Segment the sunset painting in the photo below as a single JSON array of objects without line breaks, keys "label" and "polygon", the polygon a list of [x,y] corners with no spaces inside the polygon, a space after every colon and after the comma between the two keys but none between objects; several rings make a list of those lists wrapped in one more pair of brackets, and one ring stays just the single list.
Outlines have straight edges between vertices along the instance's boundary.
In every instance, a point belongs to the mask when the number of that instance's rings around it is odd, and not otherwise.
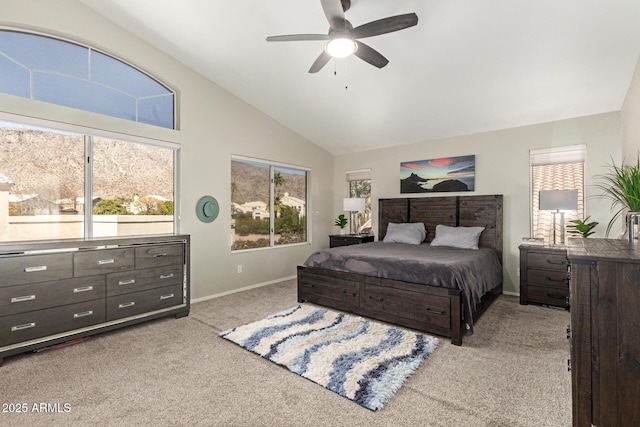
[{"label": "sunset painting", "polygon": [[475,155],[451,157],[417,161],[402,162],[400,168],[400,187],[401,193],[461,192],[462,191],[475,191]]}]

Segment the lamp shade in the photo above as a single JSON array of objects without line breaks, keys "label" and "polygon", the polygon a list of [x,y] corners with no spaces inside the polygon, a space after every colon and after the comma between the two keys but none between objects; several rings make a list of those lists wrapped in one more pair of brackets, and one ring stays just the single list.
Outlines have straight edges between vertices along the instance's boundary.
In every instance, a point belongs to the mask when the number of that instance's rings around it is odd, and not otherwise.
[{"label": "lamp shade", "polygon": [[578,210],[578,190],[541,190],[539,193],[539,210]]},{"label": "lamp shade", "polygon": [[365,208],[365,199],[363,198],[344,198],[343,201],[343,210],[346,211],[354,212],[363,211]]}]

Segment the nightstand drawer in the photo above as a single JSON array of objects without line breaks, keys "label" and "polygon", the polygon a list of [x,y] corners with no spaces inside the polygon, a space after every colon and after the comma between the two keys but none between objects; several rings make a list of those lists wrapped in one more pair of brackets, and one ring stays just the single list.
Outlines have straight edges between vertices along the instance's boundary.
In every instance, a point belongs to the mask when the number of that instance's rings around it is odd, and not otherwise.
[{"label": "nightstand drawer", "polygon": [[529,302],[567,308],[568,306],[569,288],[562,289],[533,285],[528,285],[527,290]]},{"label": "nightstand drawer", "polygon": [[334,247],[354,245],[366,243],[374,241],[374,235],[330,235],[330,247]]},{"label": "nightstand drawer", "polygon": [[527,268],[537,268],[547,270],[551,270],[564,271],[566,274],[568,262],[566,255],[550,253],[544,253],[530,252],[527,256]]},{"label": "nightstand drawer", "polygon": [[567,271],[546,270],[536,269],[528,269],[526,273],[527,275],[527,280],[529,284],[534,284],[547,286],[557,288],[568,289],[569,285]]}]

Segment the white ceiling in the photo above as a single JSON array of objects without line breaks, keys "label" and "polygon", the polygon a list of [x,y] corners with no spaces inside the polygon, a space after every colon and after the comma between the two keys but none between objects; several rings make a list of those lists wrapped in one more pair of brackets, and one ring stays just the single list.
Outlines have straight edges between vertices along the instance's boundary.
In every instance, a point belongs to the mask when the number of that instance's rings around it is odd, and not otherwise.
[{"label": "white ceiling", "polygon": [[415,27],[363,40],[391,61],[380,70],[355,57],[331,61],[317,75],[306,72],[323,49],[323,41],[266,43],[266,36],[305,33],[327,34],[328,25],[319,0],[80,0],[88,6],[172,56],[311,141],[336,154],[378,148],[620,110],[640,53],[640,0],[354,0],[346,15],[354,27],[381,18],[415,11],[420,20]]}]

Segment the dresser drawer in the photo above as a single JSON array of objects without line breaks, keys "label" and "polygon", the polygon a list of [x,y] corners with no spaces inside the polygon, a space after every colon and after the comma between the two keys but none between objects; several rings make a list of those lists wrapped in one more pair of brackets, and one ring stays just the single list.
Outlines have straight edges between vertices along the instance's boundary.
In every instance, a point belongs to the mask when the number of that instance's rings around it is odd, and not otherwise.
[{"label": "dresser drawer", "polygon": [[563,271],[566,273],[568,264],[568,261],[565,255],[561,254],[529,252],[527,255],[527,267],[539,269]]},{"label": "dresser drawer", "polygon": [[105,318],[105,309],[104,300],[96,300],[52,308],[8,316],[0,316],[0,347],[81,328],[104,322]]},{"label": "dresser drawer", "polygon": [[178,264],[183,265],[183,244],[176,244],[148,245],[135,248],[135,268],[138,269],[148,268]]},{"label": "dresser drawer", "polygon": [[67,278],[71,278],[73,274],[73,259],[71,253],[61,253],[57,254],[32,255],[0,257],[0,287],[42,282]]},{"label": "dresser drawer", "polygon": [[529,302],[567,308],[568,306],[569,289],[552,288],[543,286],[529,285],[527,288],[528,298]]},{"label": "dresser drawer", "polygon": [[527,269],[527,280],[529,284],[534,284],[563,289],[568,289],[569,285],[568,276],[567,271],[550,270],[532,269]]},{"label": "dresser drawer", "polygon": [[107,273],[134,269],[134,248],[117,248],[119,249],[93,250],[74,253],[74,277],[90,276]]},{"label": "dresser drawer", "polygon": [[107,321],[109,321],[140,314],[159,309],[175,306],[183,303],[183,285],[175,285],[161,288],[115,296],[107,298]]},{"label": "dresser drawer", "polygon": [[107,275],[107,296],[112,296],[135,292],[172,285],[182,284],[183,280],[183,264],[173,265],[115,273],[111,273]]},{"label": "dresser drawer", "polygon": [[58,281],[5,287],[0,287],[0,316],[8,315],[91,300],[105,298],[105,280],[104,275],[84,278],[72,279],[66,279]]},{"label": "dresser drawer", "polygon": [[445,328],[450,328],[450,305],[449,298],[423,294],[416,292],[373,285],[365,285],[364,289],[363,302],[365,308],[373,311],[386,313],[394,316],[413,320],[422,321]]}]

